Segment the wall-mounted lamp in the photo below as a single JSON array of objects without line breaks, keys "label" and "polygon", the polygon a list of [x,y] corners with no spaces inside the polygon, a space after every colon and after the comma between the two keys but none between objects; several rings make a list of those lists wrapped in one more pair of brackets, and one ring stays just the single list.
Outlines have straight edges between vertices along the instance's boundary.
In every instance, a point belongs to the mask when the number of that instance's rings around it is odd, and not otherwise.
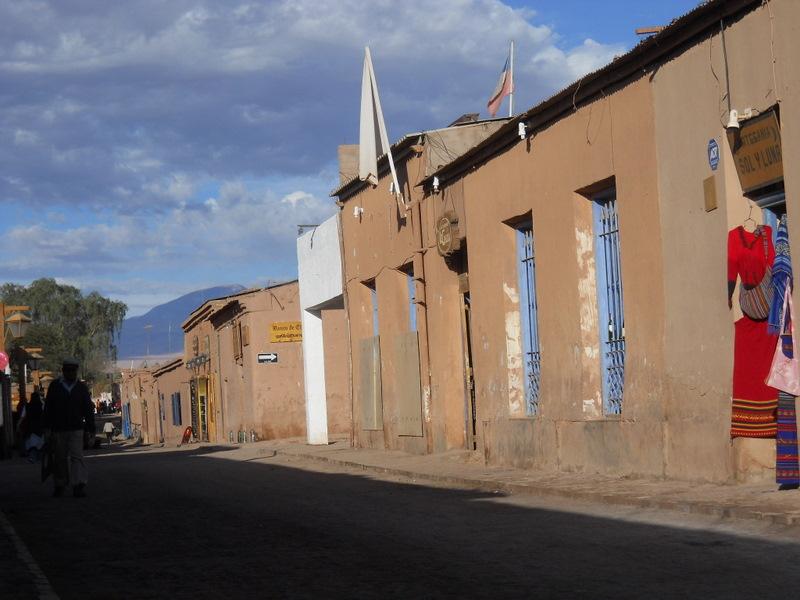
[{"label": "wall-mounted lamp", "polygon": [[360,219],[364,212],[364,208],[359,206],[354,206],[353,211],[353,217],[359,219]]},{"label": "wall-mounted lamp", "polygon": [[440,188],[440,182],[438,177],[434,176],[432,183],[432,186],[434,193],[438,193]]},{"label": "wall-mounted lamp", "polygon": [[730,112],[728,125],[727,123],[726,128],[729,129],[740,129],[738,111],[733,108]]},{"label": "wall-mounted lamp", "polygon": [[519,122],[518,125],[518,134],[521,140],[523,140],[527,137],[526,124],[523,122]]},{"label": "wall-mounted lamp", "polygon": [[759,111],[750,107],[746,107],[741,114],[735,108],[730,111],[728,124],[726,126],[727,129],[740,129],[740,121],[752,119],[755,114],[759,114]]}]

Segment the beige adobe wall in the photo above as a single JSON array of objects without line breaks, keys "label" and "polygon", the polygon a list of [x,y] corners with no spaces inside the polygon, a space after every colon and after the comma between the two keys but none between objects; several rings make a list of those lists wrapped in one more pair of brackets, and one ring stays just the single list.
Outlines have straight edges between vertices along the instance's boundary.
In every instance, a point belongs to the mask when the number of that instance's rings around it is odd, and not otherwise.
[{"label": "beige adobe wall", "polygon": [[144,392],[144,410],[145,414],[142,421],[147,425],[143,429],[143,441],[147,444],[158,444],[161,440],[161,432],[159,419],[160,415],[156,383],[151,371],[146,372],[148,373],[142,375],[142,388]]},{"label": "beige adobe wall", "polygon": [[328,425],[328,432],[333,435],[350,434],[351,428],[352,410],[349,391],[349,374],[346,315],[343,308],[332,308],[321,310],[323,334],[325,378]]},{"label": "beige adobe wall", "polygon": [[[462,350],[458,315],[457,274],[446,266],[434,249],[432,216],[424,206],[420,210],[421,190],[415,187],[424,172],[425,153],[397,162],[398,175],[405,198],[413,204],[409,211],[400,210],[388,190],[390,176],[383,176],[376,188],[366,187],[345,201],[342,214],[345,278],[347,291],[353,366],[353,410],[354,444],[359,447],[399,449],[416,453],[464,447],[464,391]],[[405,269],[412,267],[419,280],[415,285],[415,294],[420,303],[416,307],[420,357],[422,436],[399,436],[397,392],[409,382],[399,379],[395,345],[398,337],[410,331],[410,310]],[[373,319],[370,292],[365,282],[375,280],[377,290],[381,361],[383,430],[366,431],[361,423],[360,388],[360,343],[373,335]],[[353,216],[354,206],[365,210],[359,219]]]},{"label": "beige adobe wall", "polygon": [[[299,287],[297,281],[260,292],[247,301],[247,313],[243,322],[248,323],[250,328],[250,345],[245,350],[245,379],[249,381],[253,406],[256,432],[261,439],[277,439],[304,436],[306,432],[305,417],[305,401],[303,377],[302,346],[301,341],[272,343],[269,336],[272,324],[276,322],[300,322]],[[260,353],[278,353],[278,362],[274,364],[259,364],[256,357]]]},{"label": "beige adobe wall", "polygon": [[[184,429],[191,424],[189,396],[189,381],[190,373],[183,364],[180,365],[166,372],[162,373],[155,378],[157,390],[163,413],[162,430],[165,444],[172,446],[180,443]],[[181,408],[181,423],[177,424],[173,423],[172,402],[172,393],[180,392]]]},{"label": "beige adobe wall", "polygon": [[[716,480],[768,480],[774,477],[774,440],[729,439],[732,388],[733,322],[742,315],[737,308],[729,312],[726,297],[726,243],[728,230],[742,224],[748,213],[748,201],[743,197],[723,125],[728,121],[722,41],[719,30],[658,70],[653,78],[660,173],[659,186],[666,297],[665,347],[668,365],[666,397],[669,417],[666,473],[669,477]],[[768,7],[762,6],[725,28],[732,107],[742,112],[746,107],[765,109],[776,102],[770,39],[774,40],[776,75],[781,105],[781,132],[791,241],[800,240],[800,181],[794,168],[800,157],[800,77],[794,60],[800,53],[798,30],[800,3],[793,0],[772,0],[774,39]],[[707,214],[704,210],[703,179],[714,175],[716,183],[719,208]],[[716,174],[711,170],[705,153],[709,139],[718,141],[722,157]],[[794,269],[799,267],[798,252],[794,252]],[[760,210],[756,208],[753,215],[760,220]]]},{"label": "beige adobe wall", "polygon": [[[213,317],[220,350],[218,367],[221,396],[219,404],[225,408],[220,420],[224,427],[224,439],[229,440],[232,432],[234,442],[238,440],[238,431],[255,432],[259,439],[279,439],[305,435],[305,406],[302,365],[302,344],[298,342],[270,343],[270,330],[274,322],[300,321],[300,314],[297,282],[238,296],[235,303]],[[237,322],[249,329],[249,344],[243,347],[242,358],[235,359],[233,341],[233,328]],[[278,353],[278,363],[258,363],[258,353]]]},{"label": "beige adobe wall", "polygon": [[[448,186],[440,196],[450,195],[467,203],[462,218],[467,237],[473,318],[473,358],[475,365],[479,441],[489,462],[569,471],[645,475],[663,475],[663,344],[664,312],[652,97],[647,78],[641,78],[579,109],[522,144],[518,144]],[[626,326],[626,385],[622,417],[603,416],[591,212],[588,189],[610,180],[615,178],[620,226]],[[515,231],[509,224],[533,213],[542,369],[539,416],[527,417],[525,410]]]},{"label": "beige adobe wall", "polygon": [[140,428],[142,435],[143,442],[148,444],[158,442],[157,428],[158,422],[157,415],[158,408],[153,387],[153,378],[151,372],[145,368],[122,373],[121,392],[121,404],[129,403],[131,424]]},{"label": "beige adobe wall", "polygon": [[[248,426],[252,421],[250,393],[245,382],[241,359],[234,359],[233,332],[233,322],[239,310],[229,307],[214,317],[214,347],[217,352],[212,367],[218,374],[218,387],[221,411],[220,421],[223,427],[222,435],[225,441],[230,441],[231,437],[235,443],[239,438],[239,432],[249,430]],[[251,330],[251,341],[254,334]]]}]

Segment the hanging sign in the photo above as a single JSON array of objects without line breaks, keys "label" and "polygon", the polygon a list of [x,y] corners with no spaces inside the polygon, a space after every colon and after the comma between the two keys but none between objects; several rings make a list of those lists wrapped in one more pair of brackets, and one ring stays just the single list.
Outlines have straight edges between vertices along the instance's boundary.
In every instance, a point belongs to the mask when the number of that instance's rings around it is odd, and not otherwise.
[{"label": "hanging sign", "polygon": [[729,128],[727,134],[742,189],[745,194],[783,180],[782,152],[780,128],[775,111],[769,111],[752,119],[742,122],[740,129]]},{"label": "hanging sign", "polygon": [[456,213],[452,211],[447,211],[437,219],[435,231],[436,235],[437,249],[441,256],[447,257],[453,254],[459,250],[461,246],[461,240],[458,225],[458,217]]},{"label": "hanging sign", "polygon": [[270,335],[270,342],[273,343],[294,342],[298,342],[302,341],[302,327],[300,321],[293,321],[291,322],[274,322],[271,324]]},{"label": "hanging sign", "polygon": [[719,148],[718,144],[714,138],[709,140],[707,149],[708,157],[709,164],[712,171],[714,171],[717,169],[719,162]]}]

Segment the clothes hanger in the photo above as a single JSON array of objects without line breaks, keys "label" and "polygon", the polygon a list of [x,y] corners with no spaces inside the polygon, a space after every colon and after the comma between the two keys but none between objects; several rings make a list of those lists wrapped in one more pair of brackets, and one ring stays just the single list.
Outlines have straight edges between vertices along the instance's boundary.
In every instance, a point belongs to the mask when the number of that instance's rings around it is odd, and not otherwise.
[{"label": "clothes hanger", "polygon": [[[759,226],[756,222],[752,217],[753,206],[754,205],[750,204],[747,218],[744,220],[743,225],[744,229],[753,233],[757,230]],[[752,223],[752,230],[749,230],[747,226],[749,222]]]}]

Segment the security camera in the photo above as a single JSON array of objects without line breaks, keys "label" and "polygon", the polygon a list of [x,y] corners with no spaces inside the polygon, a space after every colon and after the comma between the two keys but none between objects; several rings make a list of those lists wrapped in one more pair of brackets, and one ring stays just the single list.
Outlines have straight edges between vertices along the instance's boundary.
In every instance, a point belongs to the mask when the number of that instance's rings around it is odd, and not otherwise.
[{"label": "security camera", "polygon": [[525,139],[527,134],[526,130],[526,126],[524,122],[519,122],[518,125],[518,134],[521,140]]},{"label": "security camera", "polygon": [[433,191],[436,193],[438,193],[440,186],[439,178],[435,176],[433,179],[432,183]]}]

